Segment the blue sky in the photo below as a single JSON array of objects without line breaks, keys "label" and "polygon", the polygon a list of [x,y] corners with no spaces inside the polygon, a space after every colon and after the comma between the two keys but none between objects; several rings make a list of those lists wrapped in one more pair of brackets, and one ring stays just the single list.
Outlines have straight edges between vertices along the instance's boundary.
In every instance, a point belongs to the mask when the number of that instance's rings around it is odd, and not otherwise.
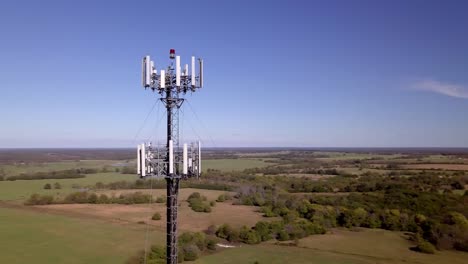
[{"label": "blue sky", "polygon": [[185,141],[200,138],[206,146],[264,146],[327,147],[468,147],[468,21],[466,1],[89,1],[16,1],[0,2],[0,147],[131,147],[148,138],[164,139],[163,120],[157,125],[158,117],[164,112],[160,105],[156,105],[145,125],[144,120],[157,98],[156,94],[144,90],[140,84],[141,57],[148,54],[160,65],[168,65],[168,50],[173,47],[187,64],[191,55],[203,57],[205,62],[205,88],[187,98],[190,104],[185,105],[181,117],[181,134]]}]

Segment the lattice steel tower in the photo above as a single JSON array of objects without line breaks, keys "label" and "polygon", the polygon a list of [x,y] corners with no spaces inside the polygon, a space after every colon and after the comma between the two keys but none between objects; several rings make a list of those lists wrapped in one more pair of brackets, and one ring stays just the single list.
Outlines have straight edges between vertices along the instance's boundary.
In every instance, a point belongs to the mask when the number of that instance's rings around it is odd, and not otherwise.
[{"label": "lattice steel tower", "polygon": [[195,57],[191,56],[191,68],[190,74],[188,63],[182,70],[180,63],[180,56],[176,56],[174,48],[170,52],[171,65],[164,70],[157,71],[155,63],[147,56],[143,57],[142,74],[142,81],[143,87],[148,88],[155,92],[158,92],[160,96],[159,100],[163,102],[167,111],[167,140],[166,144],[161,146],[153,145],[149,142],[138,145],[138,159],[137,166],[138,174],[142,177],[152,177],[165,178],[167,185],[167,264],[178,264],[177,231],[178,198],[179,184],[179,180],[194,177],[200,177],[201,173],[201,147],[200,142],[190,144],[190,149],[187,144],[183,144],[182,152],[179,145],[179,110],[184,101],[183,96],[188,92],[194,92],[203,86],[203,59],[198,59],[198,69],[196,74]]}]

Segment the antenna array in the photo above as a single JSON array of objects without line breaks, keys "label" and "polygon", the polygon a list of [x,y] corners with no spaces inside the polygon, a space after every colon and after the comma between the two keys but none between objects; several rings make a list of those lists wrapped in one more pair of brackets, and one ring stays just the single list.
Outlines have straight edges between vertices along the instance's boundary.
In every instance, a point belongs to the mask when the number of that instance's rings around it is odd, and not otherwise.
[{"label": "antenna array", "polygon": [[177,259],[178,255],[177,250],[177,221],[178,205],[177,201],[180,179],[197,178],[201,177],[201,145],[200,141],[189,144],[184,144],[182,149],[179,145],[179,110],[184,101],[183,95],[189,92],[194,92],[203,87],[203,60],[199,58],[197,64],[195,57],[191,56],[191,65],[186,64],[182,70],[180,56],[176,55],[174,49],[170,49],[170,53],[171,65],[164,69],[157,70],[155,62],[151,60],[150,56],[144,56],[142,63],[142,86],[160,94],[160,99],[165,105],[167,112],[167,140],[165,145],[154,145],[150,142],[144,143],[137,146],[137,173],[141,178],[151,177],[164,178],[167,183],[167,264],[174,264],[178,263]]}]

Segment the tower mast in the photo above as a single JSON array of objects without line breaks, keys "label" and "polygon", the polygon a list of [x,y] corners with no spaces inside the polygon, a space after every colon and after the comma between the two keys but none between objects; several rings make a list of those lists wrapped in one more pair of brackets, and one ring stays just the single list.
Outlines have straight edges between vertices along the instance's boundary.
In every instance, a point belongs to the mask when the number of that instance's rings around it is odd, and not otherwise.
[{"label": "tower mast", "polygon": [[[192,57],[191,66],[191,75],[188,71],[188,65],[186,65],[183,73],[181,72],[180,61],[180,57],[175,55],[175,50],[170,49],[170,58],[176,60],[175,67],[172,62],[167,71],[163,70],[157,71],[154,62],[150,60],[149,56],[144,57],[143,62],[142,73],[143,86],[159,93],[160,99],[165,105],[167,113],[167,140],[165,146],[155,146],[149,143],[145,143],[138,146],[138,173],[142,178],[147,177],[152,177],[165,178],[167,190],[167,202],[166,206],[167,220],[166,248],[168,264],[178,264],[177,230],[178,202],[179,183],[181,179],[185,179],[193,177],[200,177],[201,173],[201,161],[200,142],[198,142],[198,149],[190,148],[191,153],[188,155],[188,149],[185,143],[182,153],[180,150],[179,143],[179,109],[182,105],[184,101],[183,95],[189,92],[194,92],[203,86],[203,60],[199,59],[198,75],[195,75],[195,57]],[[186,158],[190,155],[191,159]]]}]

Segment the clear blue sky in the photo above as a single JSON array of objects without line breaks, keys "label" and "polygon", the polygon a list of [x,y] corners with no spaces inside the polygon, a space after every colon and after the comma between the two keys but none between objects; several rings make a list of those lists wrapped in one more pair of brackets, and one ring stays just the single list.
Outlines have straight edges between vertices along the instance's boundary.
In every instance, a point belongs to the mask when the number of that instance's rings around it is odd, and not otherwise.
[{"label": "clear blue sky", "polygon": [[156,99],[156,95],[144,90],[140,84],[141,57],[149,53],[159,65],[168,65],[168,50],[174,47],[186,63],[192,54],[205,60],[205,89],[187,97],[200,122],[187,104],[184,109],[181,135],[187,140],[200,137],[206,146],[399,147],[468,147],[468,1],[179,1],[7,1],[0,2],[0,147],[130,147],[155,134],[157,116],[162,114],[161,106],[156,107],[142,130],[138,132]]}]

